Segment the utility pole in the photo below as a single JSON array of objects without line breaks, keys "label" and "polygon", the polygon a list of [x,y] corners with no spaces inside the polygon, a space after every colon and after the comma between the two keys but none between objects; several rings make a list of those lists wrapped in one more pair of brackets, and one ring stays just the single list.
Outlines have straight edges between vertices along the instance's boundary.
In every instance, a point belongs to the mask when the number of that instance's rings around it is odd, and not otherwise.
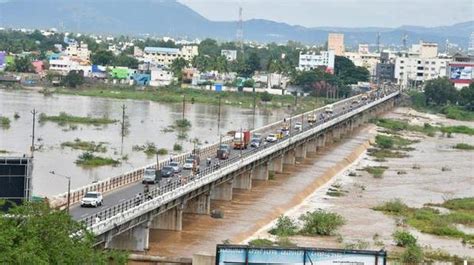
[{"label": "utility pole", "polygon": [[125,120],[126,116],[125,113],[126,107],[124,103],[121,108],[122,108],[122,115],[121,130],[122,142],[123,144],[123,139],[125,135]]},{"label": "utility pole", "polygon": [[220,134],[220,126],[221,110],[221,97],[219,94],[218,107],[218,118],[217,127],[218,125],[217,132],[219,136]]},{"label": "utility pole", "polygon": [[184,122],[185,116],[185,105],[186,103],[185,102],[186,98],[185,100],[185,95],[183,95],[183,102],[182,115],[182,119]]},{"label": "utility pole", "polygon": [[255,123],[256,107],[256,97],[255,88],[253,88],[253,97],[254,95],[253,100],[253,123],[252,128],[255,129]]},{"label": "utility pole", "polygon": [[33,116],[33,120],[32,125],[31,145],[30,150],[32,154],[33,155],[35,148],[35,128],[36,116],[37,112],[36,109],[33,109],[31,112]]}]

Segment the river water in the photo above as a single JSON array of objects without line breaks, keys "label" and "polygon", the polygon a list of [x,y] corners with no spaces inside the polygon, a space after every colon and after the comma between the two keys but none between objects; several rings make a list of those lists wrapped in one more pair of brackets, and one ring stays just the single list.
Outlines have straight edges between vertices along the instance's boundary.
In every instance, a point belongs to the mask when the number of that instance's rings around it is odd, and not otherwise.
[{"label": "river water", "polygon": [[[132,151],[132,146],[153,142],[159,148],[165,148],[172,151],[174,143],[180,143],[185,150],[190,150],[195,146],[189,139],[199,138],[202,144],[219,141],[218,124],[218,106],[186,103],[185,116],[192,124],[187,140],[179,140],[176,132],[164,132],[163,129],[174,124],[175,120],[182,118],[183,104],[158,103],[147,101],[109,99],[77,96],[59,95],[46,96],[32,91],[12,91],[0,90],[0,116],[10,117],[11,122],[10,129],[0,129],[0,149],[9,151],[8,155],[19,155],[28,154],[31,143],[32,121],[32,110],[49,115],[57,115],[62,112],[78,116],[106,116],[112,119],[121,120],[122,114],[121,106],[125,103],[129,124],[129,132],[122,142],[120,123],[98,126],[77,124],[77,129],[73,130],[68,126],[63,126],[50,122],[36,124],[35,145],[39,150],[34,153],[33,194],[39,196],[50,196],[65,192],[67,185],[66,180],[48,173],[52,170],[60,174],[70,176],[72,189],[100,180],[120,174],[156,161],[156,157],[148,157],[142,152]],[[125,154],[129,158],[116,167],[106,166],[89,169],[79,167],[74,162],[83,151],[60,147],[62,142],[73,141],[77,138],[85,141],[106,142],[107,152],[99,155],[119,159]],[[253,110],[222,105],[221,110],[220,134],[242,128],[251,128],[253,124]],[[285,110],[277,110],[257,109],[255,119],[255,128],[277,121],[285,116]],[[13,119],[15,113],[19,114],[20,118]]]}]

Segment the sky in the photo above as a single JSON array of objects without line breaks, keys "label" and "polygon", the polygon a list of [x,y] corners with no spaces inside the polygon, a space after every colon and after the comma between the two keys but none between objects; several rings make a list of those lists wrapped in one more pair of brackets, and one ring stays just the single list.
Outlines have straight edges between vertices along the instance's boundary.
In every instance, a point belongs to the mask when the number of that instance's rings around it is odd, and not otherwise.
[{"label": "sky", "polygon": [[425,26],[430,27],[447,25],[474,20],[474,0],[177,0],[188,6],[210,20],[226,21],[238,19],[238,11],[239,3],[243,8],[243,20],[257,18],[266,19],[296,25],[311,27],[329,26],[336,27],[365,27],[369,26],[396,27],[403,25]]}]

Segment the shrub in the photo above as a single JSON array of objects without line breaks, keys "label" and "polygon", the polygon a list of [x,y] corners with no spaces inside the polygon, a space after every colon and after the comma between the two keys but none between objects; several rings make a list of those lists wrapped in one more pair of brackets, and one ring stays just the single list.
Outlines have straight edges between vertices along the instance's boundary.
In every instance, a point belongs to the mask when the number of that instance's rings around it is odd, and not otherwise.
[{"label": "shrub", "polygon": [[395,241],[396,245],[401,247],[405,247],[413,245],[416,245],[417,241],[417,240],[412,234],[407,231],[404,231],[401,230],[394,232],[392,235]]},{"label": "shrub", "polygon": [[393,147],[394,146],[394,142],[392,138],[388,136],[381,135],[377,135],[375,140],[377,145],[381,148],[384,148],[389,149]]},{"label": "shrub", "polygon": [[298,231],[298,228],[294,221],[290,217],[282,215],[278,218],[276,225],[269,231],[270,234],[275,235],[282,237],[293,236],[291,235],[296,235]]},{"label": "shrub", "polygon": [[261,97],[260,97],[263,102],[270,102],[272,100],[273,96],[269,93],[265,91],[266,92],[261,93]]},{"label": "shrub", "polygon": [[421,248],[417,245],[413,245],[409,245],[401,255],[399,260],[403,263],[410,264],[418,264],[422,262],[423,260],[423,252]]},{"label": "shrub", "polygon": [[164,148],[159,148],[161,149],[158,149],[156,153],[159,155],[164,155],[168,154],[168,150]]},{"label": "shrub", "polygon": [[4,129],[8,129],[10,126],[11,121],[10,120],[8,117],[0,116],[0,127]]},{"label": "shrub", "polygon": [[173,151],[182,151],[183,149],[181,145],[176,143],[175,143],[173,147]]},{"label": "shrub", "polygon": [[308,212],[298,218],[303,222],[303,226],[300,233],[307,235],[331,235],[334,231],[345,223],[344,218],[338,214],[324,211],[319,209],[318,211]]},{"label": "shrub", "polygon": [[474,146],[469,144],[461,143],[456,144],[453,148],[455,149],[466,150],[474,150]]},{"label": "shrub", "polygon": [[377,211],[382,211],[387,213],[396,215],[400,215],[404,213],[408,210],[408,206],[405,204],[399,199],[394,199],[374,208],[373,209]]},{"label": "shrub", "polygon": [[251,247],[270,247],[274,245],[274,244],[271,240],[267,239],[255,239],[251,241],[247,244]]}]

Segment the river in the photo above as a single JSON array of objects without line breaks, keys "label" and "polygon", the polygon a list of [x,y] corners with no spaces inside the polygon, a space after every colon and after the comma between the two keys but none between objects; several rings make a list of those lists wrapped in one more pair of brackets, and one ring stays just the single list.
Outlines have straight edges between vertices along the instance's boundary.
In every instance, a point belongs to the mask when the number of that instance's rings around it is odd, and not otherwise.
[{"label": "river", "polygon": [[[78,116],[106,116],[112,119],[122,120],[122,105],[125,104],[129,123],[129,132],[122,141],[120,122],[102,126],[77,124],[77,129],[72,130],[70,126],[63,126],[50,122],[36,124],[35,145],[39,150],[34,153],[33,194],[37,196],[50,196],[65,192],[67,187],[67,180],[48,173],[53,170],[60,174],[70,176],[72,189],[100,180],[120,174],[156,161],[156,157],[148,157],[142,152],[133,151],[131,146],[154,142],[158,148],[165,148],[172,152],[174,143],[182,144],[184,150],[191,150],[194,146],[190,139],[198,138],[202,144],[219,141],[218,124],[218,106],[186,103],[185,116],[192,124],[186,140],[179,140],[176,132],[164,132],[163,129],[174,124],[175,120],[181,119],[184,105],[132,100],[124,100],[62,95],[45,96],[37,92],[20,90],[0,90],[0,116],[10,117],[11,123],[9,129],[0,129],[0,150],[9,150],[8,156],[29,154],[32,130],[32,110],[49,115],[57,115],[62,112]],[[76,165],[75,161],[83,151],[60,147],[61,143],[77,139],[85,141],[106,142],[107,152],[99,155],[120,159],[126,154],[129,158],[116,167],[106,166],[91,168],[83,168]],[[221,105],[220,134],[242,128],[251,128],[253,124],[253,110]],[[285,116],[285,110],[265,109],[257,109],[255,119],[255,128],[277,121]],[[15,112],[19,114],[20,118],[14,119]]]}]

